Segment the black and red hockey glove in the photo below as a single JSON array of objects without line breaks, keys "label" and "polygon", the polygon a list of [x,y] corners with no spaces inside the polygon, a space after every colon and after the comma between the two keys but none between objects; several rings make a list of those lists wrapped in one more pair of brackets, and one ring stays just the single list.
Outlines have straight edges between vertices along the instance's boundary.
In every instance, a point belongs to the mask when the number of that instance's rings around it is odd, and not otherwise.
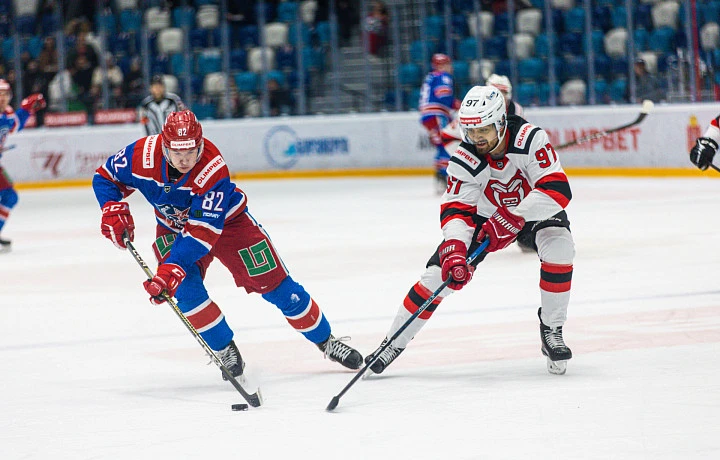
[{"label": "black and red hockey glove", "polygon": [[451,239],[441,243],[438,253],[440,258],[441,266],[442,280],[445,281],[451,276],[452,280],[447,286],[454,290],[460,290],[471,280],[473,273],[474,267],[466,263],[467,249],[465,243],[456,239]]},{"label": "black and red hockey glove", "polygon": [[486,235],[489,241],[486,251],[489,253],[503,249],[515,241],[519,232],[520,232],[525,224],[525,219],[512,213],[506,207],[499,207],[496,211],[483,225],[477,237],[478,241],[483,241]]}]

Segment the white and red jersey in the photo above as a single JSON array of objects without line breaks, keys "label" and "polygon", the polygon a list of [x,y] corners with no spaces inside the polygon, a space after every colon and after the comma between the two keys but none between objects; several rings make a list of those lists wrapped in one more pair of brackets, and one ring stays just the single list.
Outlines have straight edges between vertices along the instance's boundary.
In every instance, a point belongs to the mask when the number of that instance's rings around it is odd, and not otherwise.
[{"label": "white and red jersey", "polygon": [[441,209],[441,225],[445,239],[459,239],[469,246],[475,227],[474,215],[489,218],[499,206],[504,206],[527,221],[538,221],[548,219],[564,209],[572,198],[570,188],[558,156],[551,144],[546,132],[517,116],[509,115],[505,140],[506,154],[502,160],[492,160],[490,156],[478,154],[474,145],[462,141],[452,155],[448,168],[448,188],[444,194]]},{"label": "white and red jersey", "polygon": [[712,120],[710,124],[705,132],[703,137],[711,138],[720,146],[720,115]]}]

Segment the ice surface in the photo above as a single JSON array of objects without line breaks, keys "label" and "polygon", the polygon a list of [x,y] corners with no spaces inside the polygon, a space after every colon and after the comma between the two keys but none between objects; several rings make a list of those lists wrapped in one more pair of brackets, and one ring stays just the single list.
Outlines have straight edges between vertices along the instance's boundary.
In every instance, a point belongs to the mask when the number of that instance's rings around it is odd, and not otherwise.
[{"label": "ice surface", "polygon": [[[243,402],[168,307],[151,307],[141,286],[144,275],[128,252],[119,251],[99,234],[99,209],[90,189],[20,190],[20,200],[2,235],[13,240],[13,252],[0,256],[0,459],[273,459],[277,458],[348,459],[720,459],[720,180],[570,178],[575,197],[568,209],[577,248],[571,305],[564,338],[575,354],[564,376],[549,375],[541,352],[537,319],[539,267],[537,259],[513,246],[484,260],[468,288],[447,299],[405,352],[383,375],[360,381],[342,398],[334,414],[325,412],[326,405],[355,375],[328,360],[289,326],[275,307],[237,287],[219,262],[209,268],[207,286],[234,329],[250,375],[261,383],[266,405],[246,412],[233,412],[230,405]],[[323,308],[337,335],[352,335],[351,343],[366,355],[380,343],[403,298],[439,241],[439,202],[429,178],[268,181],[238,183],[249,195],[250,212],[266,227],[294,277],[303,284]],[[152,263],[153,216],[140,196],[130,199],[137,226],[137,248]]]}]

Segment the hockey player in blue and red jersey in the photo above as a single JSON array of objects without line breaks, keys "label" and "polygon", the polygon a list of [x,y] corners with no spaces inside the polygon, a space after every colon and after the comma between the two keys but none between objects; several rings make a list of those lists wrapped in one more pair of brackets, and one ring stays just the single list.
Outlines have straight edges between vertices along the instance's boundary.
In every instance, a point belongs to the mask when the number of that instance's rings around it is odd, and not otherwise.
[{"label": "hockey player in blue and red jersey", "polygon": [[[28,118],[38,110],[45,108],[46,103],[42,94],[38,93],[27,96],[21,103],[21,107],[16,111],[9,105],[12,98],[12,90],[10,85],[5,79],[0,79],[0,134],[0,159],[7,148],[5,144],[9,134],[17,133],[24,128]],[[0,164],[0,235],[12,209],[18,203],[18,196],[8,175]],[[11,241],[0,237],[0,253],[11,251]]]},{"label": "hockey player in blue and red jersey", "polygon": [[[497,88],[490,86],[474,86],[466,95],[459,110],[459,123],[464,138],[453,154],[448,165],[448,184],[442,199],[440,220],[444,239],[430,258],[420,279],[410,290],[399,309],[395,319],[380,348],[366,358],[367,363],[380,354],[370,368],[374,373],[380,373],[399,356],[431,316],[444,298],[461,289],[471,280],[475,267],[467,264],[466,257],[477,249],[486,237],[489,241],[487,249],[476,261],[482,260],[486,254],[507,248],[520,234],[528,234],[540,260],[540,307],[538,311],[540,322],[541,351],[547,358],[548,372],[562,375],[572,354],[564,341],[562,331],[567,315],[575,251],[568,218],[565,209],[572,197],[567,178],[545,131],[514,115],[507,115],[504,98]],[[419,316],[388,346],[380,351],[387,342],[430,297],[448,279],[449,284]]]},{"label": "hockey player in blue and red jersey", "polygon": [[208,267],[215,257],[231,272],[238,287],[242,287],[249,293],[260,293],[264,299],[278,307],[292,327],[313,343],[330,359],[350,369],[358,369],[362,364],[362,355],[332,335],[330,324],[313,298],[292,278],[265,230],[248,211],[246,195],[230,180],[229,171],[218,148],[202,136],[202,126],[191,111],[172,112],[165,121],[161,134],[142,138],[122,149],[97,170],[93,180],[93,188],[102,211],[101,232],[120,249],[127,249],[122,237],[125,231],[133,240],[134,222],[125,198],[137,189],[154,208],[157,224],[154,251],[159,263],[155,276],[143,284],[153,304],[165,302],[161,293],[176,297],[178,305],[189,321],[236,378],[243,374],[244,362],[233,340],[233,333],[219,307],[210,297],[204,285],[204,278]]},{"label": "hockey player in blue and red jersey", "polygon": [[421,115],[420,121],[427,131],[430,141],[436,148],[436,155],[434,160],[438,191],[444,190],[446,183],[446,173],[449,157],[444,148],[441,136],[441,131],[452,119],[452,112],[459,107],[459,102],[454,96],[454,82],[452,74],[452,62],[449,56],[439,53],[433,55],[431,61],[432,71],[426,76],[420,92],[419,108]]}]

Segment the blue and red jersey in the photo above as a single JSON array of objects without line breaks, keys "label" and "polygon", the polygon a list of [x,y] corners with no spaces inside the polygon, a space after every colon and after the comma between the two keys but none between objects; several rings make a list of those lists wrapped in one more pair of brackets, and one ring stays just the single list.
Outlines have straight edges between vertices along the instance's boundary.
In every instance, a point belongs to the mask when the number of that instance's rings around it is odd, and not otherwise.
[{"label": "blue and red jersey", "polygon": [[444,118],[446,123],[452,118],[451,112],[454,108],[455,102],[453,87],[454,83],[452,75],[446,72],[433,71],[427,75],[421,88],[419,104],[419,109],[421,113],[421,122],[424,122],[427,118],[439,116]]},{"label": "blue and red jersey", "polygon": [[173,181],[169,176],[169,166],[162,152],[162,134],[139,139],[109,158],[106,163],[97,169],[93,179],[93,188],[101,208],[109,201],[119,201],[138,190],[154,208],[156,220],[159,226],[178,234],[172,246],[171,254],[165,262],[177,264],[187,271],[194,263],[209,252],[218,239],[226,223],[245,212],[247,208],[247,197],[230,179],[229,171],[219,150],[208,140],[204,138],[204,150],[200,159],[193,169]]},{"label": "blue and red jersey", "polygon": [[0,114],[0,157],[8,135],[12,133],[15,133],[23,129],[30,115],[27,111],[21,108],[14,110],[11,106],[7,106]]}]

